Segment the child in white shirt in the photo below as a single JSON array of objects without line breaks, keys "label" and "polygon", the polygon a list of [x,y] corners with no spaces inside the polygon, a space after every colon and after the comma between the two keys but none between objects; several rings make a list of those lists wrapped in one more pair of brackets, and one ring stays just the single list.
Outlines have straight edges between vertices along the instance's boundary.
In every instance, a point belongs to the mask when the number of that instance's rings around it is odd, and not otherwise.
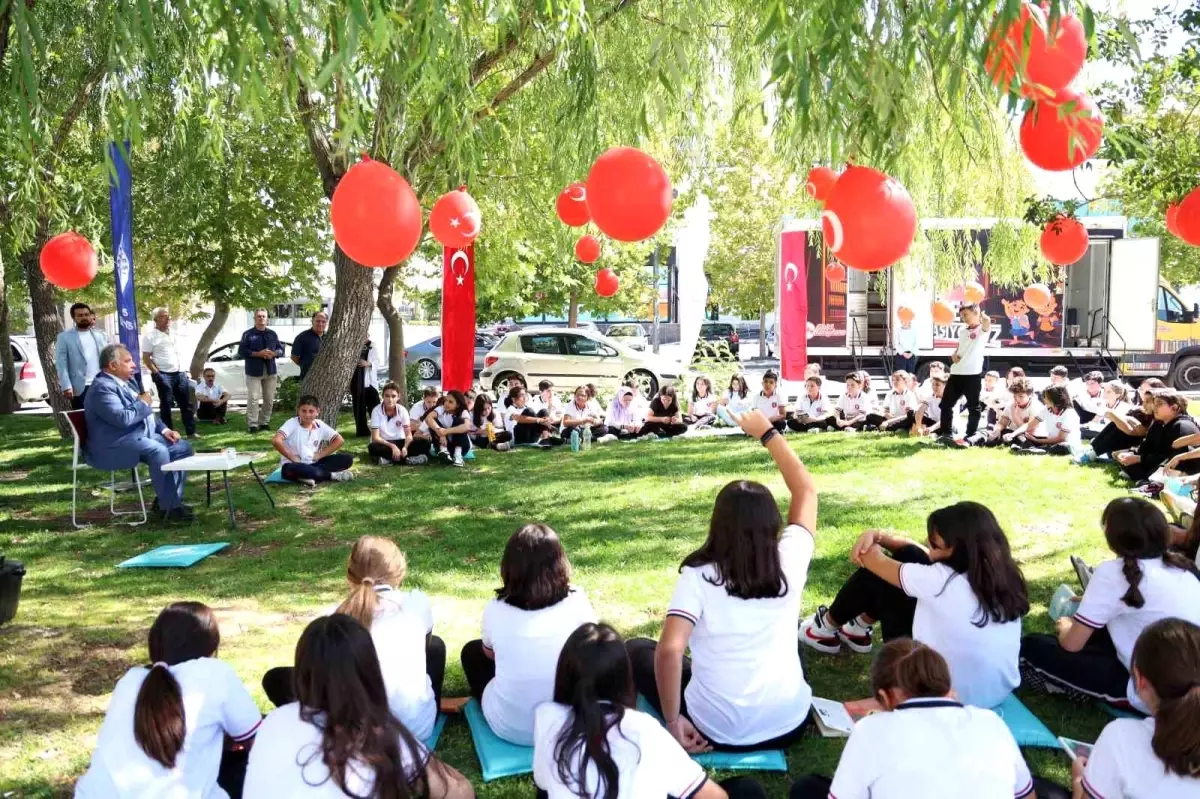
[{"label": "child in white shirt", "polygon": [[1104,374],[1098,371],[1092,371],[1085,375],[1082,384],[1072,386],[1071,397],[1074,408],[1082,424],[1086,424],[1098,417],[1103,418],[1104,409]]},{"label": "child in white shirt", "polygon": [[914,415],[913,435],[920,436],[936,434],[940,429],[942,415],[941,410],[946,383],[946,378],[939,376],[930,377],[931,385],[931,392],[919,405]]},{"label": "child in white shirt", "polygon": [[918,404],[915,397],[907,388],[905,371],[895,371],[891,377],[892,390],[886,394],[881,408],[875,410],[867,416],[866,429],[877,429],[882,432],[910,431],[915,422],[915,412]]},{"label": "child in white shirt", "polygon": [[998,420],[999,416],[1009,404],[1010,396],[1007,385],[1001,382],[999,373],[995,371],[988,371],[984,377],[984,383],[980,395],[986,426],[990,429]]},{"label": "child in white shirt", "polygon": [[387,382],[381,388],[381,403],[371,411],[369,423],[371,439],[368,445],[368,455],[379,461],[380,465],[402,464],[421,465],[427,461],[431,443],[427,440],[414,440],[411,432],[412,424],[407,410],[399,401],[399,388],[395,383]]},{"label": "child in white shirt", "polygon": [[[1082,438],[1089,440],[1095,438],[1104,428],[1110,424],[1111,415],[1118,417],[1126,417],[1133,408],[1128,399],[1128,390],[1124,383],[1119,380],[1112,380],[1104,383],[1101,394],[1101,402],[1091,420],[1084,422],[1081,431]],[[1083,414],[1079,416],[1083,423]]]},{"label": "child in white shirt", "polygon": [[353,480],[354,474],[350,469],[353,464],[353,456],[337,452],[345,442],[342,436],[318,418],[320,411],[319,399],[312,395],[300,396],[297,407],[297,415],[284,423],[274,436],[272,446],[281,454],[281,469],[283,478],[313,487],[318,482]]},{"label": "child in white shirt", "polygon": [[698,376],[694,381],[693,388],[687,414],[683,417],[684,423],[698,429],[711,426],[716,419],[716,411],[719,401],[718,397],[713,393],[712,384],[707,376]]},{"label": "child in white shirt", "polygon": [[1044,390],[1042,396],[1044,406],[1041,412],[1027,429],[1025,434],[1026,444],[1014,443],[1011,448],[1016,452],[1031,454],[1070,455],[1079,448],[1081,440],[1079,418],[1071,404],[1070,396],[1066,388],[1052,385]]},{"label": "child in white shirt", "polygon": [[741,374],[736,374],[731,377],[728,389],[722,397],[716,412],[719,419],[729,427],[738,427],[731,414],[741,414],[754,407],[754,400],[751,396],[745,376]]},{"label": "child in white shirt", "polygon": [[835,410],[832,403],[828,401],[822,390],[822,379],[818,374],[805,379],[805,393],[798,401],[795,409],[787,423],[790,429],[797,432],[817,432],[834,427]]},{"label": "child in white shirt", "polygon": [[978,435],[967,442],[990,446],[1025,442],[1024,433],[1045,409],[1036,397],[1030,382],[1025,377],[1016,377],[1009,383],[1010,401],[986,436]]},{"label": "child in white shirt", "polygon": [[860,430],[865,426],[868,414],[872,412],[874,408],[872,397],[863,390],[861,374],[857,372],[852,372],[846,375],[846,388],[836,406],[836,413],[835,424],[839,429],[854,431]]},{"label": "child in white shirt", "polygon": [[778,375],[772,371],[767,371],[762,378],[762,390],[755,399],[753,407],[762,412],[767,419],[777,431],[782,432],[786,429],[787,405],[785,400],[777,393]]}]

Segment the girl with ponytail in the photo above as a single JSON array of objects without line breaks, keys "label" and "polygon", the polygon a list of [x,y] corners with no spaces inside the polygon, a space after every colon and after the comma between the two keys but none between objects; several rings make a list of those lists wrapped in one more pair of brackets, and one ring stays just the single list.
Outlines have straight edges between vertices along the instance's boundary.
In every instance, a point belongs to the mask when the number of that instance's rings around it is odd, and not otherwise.
[{"label": "girl with ponytail", "polygon": [[911,797],[990,796],[1028,797],[1034,794],[1034,780],[1007,725],[992,711],[960,703],[952,690],[949,664],[938,652],[923,643],[907,638],[896,638],[883,646],[871,667],[872,691],[883,711],[858,720],[847,743],[833,779],[811,775],[793,784],[789,799],[825,799],[829,797],[870,797],[874,799],[907,799]]},{"label": "girl with ponytail", "polygon": [[[424,740],[433,732],[444,679],[446,650],[443,640],[432,633],[433,619],[431,604],[423,592],[417,589],[399,590],[407,574],[406,556],[392,540],[383,537],[362,536],[353,545],[346,568],[349,595],[333,612],[351,616],[370,632],[383,676],[390,710],[418,739]],[[262,680],[264,691],[276,707],[296,701],[293,667],[278,667],[268,671]]]},{"label": "girl with ponytail", "polygon": [[1087,700],[1097,698],[1118,706],[1147,711],[1129,675],[1134,644],[1144,629],[1160,619],[1174,616],[1200,625],[1200,574],[1192,562],[1170,548],[1172,541],[1167,521],[1159,509],[1143,498],[1128,497],[1114,500],[1105,507],[1101,520],[1107,543],[1117,557],[1097,565],[1074,616],[1057,620],[1057,635],[1034,634],[1026,636],[1021,643],[1021,669],[1023,682],[1036,689],[1051,684],[1054,690]]},{"label": "girl with ponytail", "polygon": [[[240,795],[241,775],[236,768],[221,769],[225,736],[246,745],[254,737],[262,718],[255,703],[230,666],[215,658],[220,640],[217,622],[212,610],[199,602],[178,602],[167,607],[158,615],[149,632],[149,654],[152,665],[133,668],[122,677],[115,688],[93,754],[91,765],[76,787],[76,797],[168,796],[181,795],[224,799],[229,791]],[[230,784],[218,784],[218,771]]]},{"label": "girl with ponytail", "polygon": [[633,709],[635,691],[630,662],[622,637],[608,624],[584,623],[567,640],[558,659],[553,700],[537,707],[534,729],[534,779],[541,797],[552,799],[632,799],[636,797],[692,797],[710,799],[766,797],[761,786],[754,780],[736,777],[719,785],[709,781],[703,768],[694,761],[654,717]]},{"label": "girl with ponytail", "polygon": [[1076,759],[1073,769],[1073,799],[1092,797],[1124,797],[1128,799],[1178,799],[1200,796],[1200,626],[1177,618],[1167,618],[1147,626],[1137,640],[1132,657],[1132,671],[1135,689],[1152,716],[1145,719],[1119,719],[1109,723],[1101,733],[1089,757]]}]

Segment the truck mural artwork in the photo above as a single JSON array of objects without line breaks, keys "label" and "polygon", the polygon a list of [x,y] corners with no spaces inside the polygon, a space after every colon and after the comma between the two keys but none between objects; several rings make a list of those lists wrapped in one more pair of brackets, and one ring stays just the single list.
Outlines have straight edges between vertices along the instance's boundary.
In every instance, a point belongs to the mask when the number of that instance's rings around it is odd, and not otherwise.
[{"label": "truck mural artwork", "polygon": [[[983,290],[982,308],[993,320],[988,349],[989,368],[1002,371],[1018,365],[1036,374],[1046,374],[1053,365],[1065,364],[1076,378],[1093,369],[1135,381],[1156,375],[1180,390],[1200,391],[1200,306],[1187,307],[1173,288],[1159,278],[1159,239],[1127,237],[1125,216],[1084,218],[1089,234],[1089,249],[1077,263],[1057,269],[1043,285],[1003,286],[992,283],[983,267],[989,232],[996,219],[928,219],[921,222],[926,229],[961,230],[974,237],[979,246],[974,280]],[[956,309],[964,301],[960,290],[920,285],[920,275],[905,274],[903,285],[892,268],[875,276],[855,270],[827,270],[832,261],[822,244],[820,226],[813,220],[788,220],[779,234],[779,251],[795,260],[802,252],[807,276],[808,317],[806,327],[781,325],[779,350],[788,336],[805,335],[808,359],[830,374],[857,369],[891,371],[901,306],[912,310],[918,345],[918,375],[924,379],[933,360],[947,361],[956,341],[960,323],[934,324],[930,304],[940,299]]]}]

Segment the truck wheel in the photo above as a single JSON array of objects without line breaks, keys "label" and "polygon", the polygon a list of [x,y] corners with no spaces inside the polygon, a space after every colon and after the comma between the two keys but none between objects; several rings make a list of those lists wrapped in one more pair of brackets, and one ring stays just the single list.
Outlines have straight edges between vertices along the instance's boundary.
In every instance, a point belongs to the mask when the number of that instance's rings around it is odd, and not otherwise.
[{"label": "truck wheel", "polygon": [[1200,391],[1200,356],[1189,356],[1179,360],[1172,371],[1170,381],[1174,388],[1183,391]]}]

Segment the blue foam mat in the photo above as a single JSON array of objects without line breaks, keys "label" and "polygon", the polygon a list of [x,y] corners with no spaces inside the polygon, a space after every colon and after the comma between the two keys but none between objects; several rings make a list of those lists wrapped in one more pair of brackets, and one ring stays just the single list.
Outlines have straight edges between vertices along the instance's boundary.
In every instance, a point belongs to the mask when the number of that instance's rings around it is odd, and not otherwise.
[{"label": "blue foam mat", "polygon": [[[786,772],[788,768],[786,757],[782,750],[766,749],[749,752],[713,752],[691,755],[692,759],[706,768],[730,771],[779,771]],[[640,693],[637,698],[636,709],[650,715],[662,723],[663,719],[647,701]]]},{"label": "blue foam mat", "polygon": [[294,484],[294,481],[288,480],[282,476],[282,466],[278,466],[276,469],[264,478],[264,483],[271,483]]},{"label": "blue foam mat", "polygon": [[480,703],[472,698],[462,709],[470,730],[472,741],[479,760],[484,781],[488,782],[504,777],[531,773],[533,769],[533,748],[519,745],[506,741],[495,734],[485,720]]},{"label": "blue foam mat", "polygon": [[1043,722],[1034,715],[1014,694],[1010,694],[1002,703],[991,710],[1001,717],[1009,728],[1019,746],[1026,747],[1059,748],[1059,743],[1056,737]]},{"label": "blue foam mat", "polygon": [[431,734],[422,742],[427,750],[432,753],[435,750],[445,726],[448,718],[445,714],[439,713],[436,719],[434,728]]},{"label": "blue foam mat", "polygon": [[229,546],[228,542],[217,543],[161,546],[117,564],[117,568],[187,568],[212,554]]}]

